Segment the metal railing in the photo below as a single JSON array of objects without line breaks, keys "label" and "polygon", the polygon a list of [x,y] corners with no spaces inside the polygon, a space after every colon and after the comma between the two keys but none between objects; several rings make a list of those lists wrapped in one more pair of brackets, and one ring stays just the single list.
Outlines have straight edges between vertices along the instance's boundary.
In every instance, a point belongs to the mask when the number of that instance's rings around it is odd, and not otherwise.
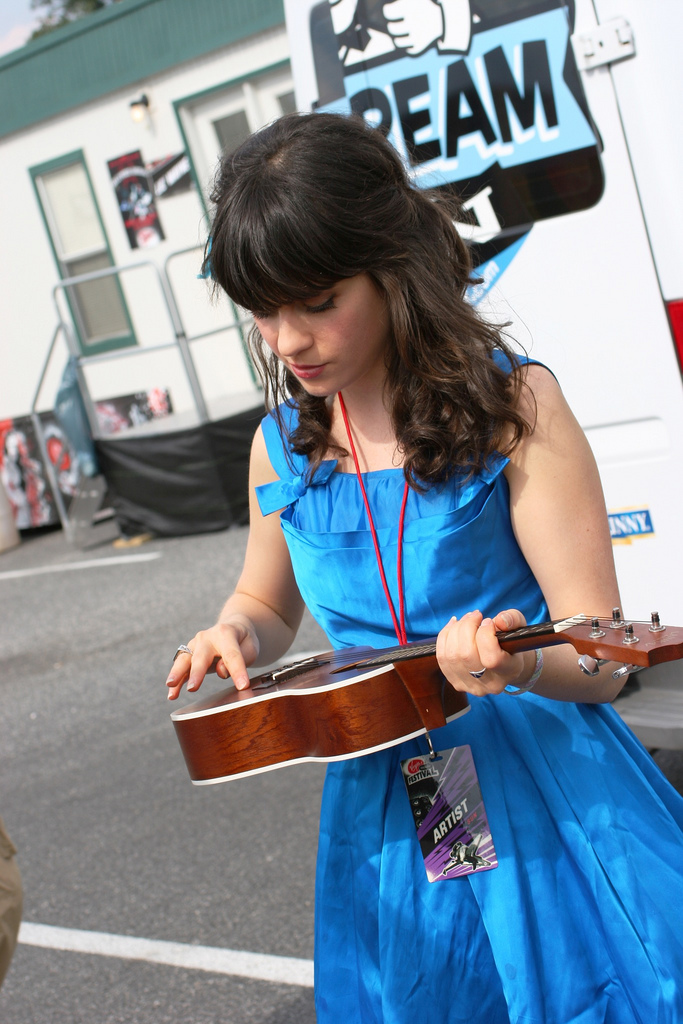
[{"label": "metal railing", "polygon": [[[191,349],[193,342],[231,330],[237,330],[241,346],[247,359],[252,379],[256,378],[244,340],[243,328],[252,324],[251,318],[240,318],[235,307],[231,305],[233,321],[193,335],[187,333],[169,275],[169,264],[175,259],[202,247],[193,246],[170,253],[162,268],[149,259],[126,265],[117,265],[60,280],[52,290],[52,298],[57,314],[57,325],[53,333],[41,370],[30,413],[37,441],[53,493],[58,514],[68,539],[73,541],[74,531],[64,499],[59,487],[57,474],[48,453],[43,426],[38,410],[41,394],[54,353],[58,338],[62,335],[69,354],[74,357],[74,366],[92,437],[96,440],[104,436],[100,428],[96,405],[91,395],[85,372],[86,366],[173,349],[178,351],[199,423],[204,424],[211,420]],[[169,320],[172,336],[170,340],[142,346],[130,346],[88,356],[82,352],[72,317],[64,316],[59,300],[60,294],[68,299],[68,289],[81,284],[127,273],[151,268],[159,285]]]},{"label": "metal railing", "polygon": [[[175,251],[168,256],[164,262],[164,273],[173,302],[174,300],[178,324],[190,343],[198,341],[226,329],[225,327],[197,333],[190,336],[185,330],[179,308],[175,300],[169,267],[172,261],[182,256],[199,250],[204,251],[202,246],[192,246]],[[252,317],[240,317],[237,308],[229,297],[228,299],[234,322],[228,326],[238,330],[241,345],[253,382],[257,384],[257,376],[254,370],[249,350],[244,338],[243,327],[252,325]]]},{"label": "metal railing", "polygon": [[46,358],[44,362],[30,412],[32,422],[36,439],[44,466],[53,495],[59,518],[68,540],[73,541],[73,529],[59,484],[58,476],[47,449],[43,425],[37,410],[39,398],[53,352],[59,335],[64,329],[64,325],[59,323],[53,333]]}]

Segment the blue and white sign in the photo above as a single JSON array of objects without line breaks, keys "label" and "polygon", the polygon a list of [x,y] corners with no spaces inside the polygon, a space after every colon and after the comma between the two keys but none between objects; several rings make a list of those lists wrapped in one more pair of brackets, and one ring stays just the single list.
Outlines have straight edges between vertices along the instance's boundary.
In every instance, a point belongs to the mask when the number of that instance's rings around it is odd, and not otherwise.
[{"label": "blue and white sign", "polygon": [[[471,288],[472,301],[477,302],[488,292],[516,256],[535,221],[585,209],[599,201],[604,185],[599,148],[571,46],[573,7],[556,0],[510,0],[506,5],[490,0],[387,0],[318,0],[302,13],[303,0],[286,0],[298,95],[302,79],[308,83],[306,95],[317,110],[360,114],[388,134],[420,186],[456,190],[462,205],[461,234],[469,241],[479,283]],[[311,48],[304,57],[303,34],[307,33]]]},{"label": "blue and white sign", "polygon": [[612,542],[630,542],[635,537],[653,535],[654,529],[649,509],[627,510],[608,514]]},{"label": "blue and white sign", "polygon": [[556,9],[472,35],[468,54],[457,58],[434,47],[419,56],[398,56],[393,61],[345,75],[344,82],[346,96],[321,108],[346,113],[361,112],[389,128],[389,137],[404,156],[422,185],[429,187],[476,177],[497,162],[504,169],[595,145],[594,135],[563,74],[567,54],[569,27],[565,10]]}]

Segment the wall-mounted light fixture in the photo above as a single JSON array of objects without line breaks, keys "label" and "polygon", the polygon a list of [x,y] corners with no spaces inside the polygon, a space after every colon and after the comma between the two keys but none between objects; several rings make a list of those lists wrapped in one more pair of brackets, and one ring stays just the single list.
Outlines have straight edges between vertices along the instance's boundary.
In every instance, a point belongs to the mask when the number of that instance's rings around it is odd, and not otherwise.
[{"label": "wall-mounted light fixture", "polygon": [[132,120],[137,123],[143,123],[149,116],[149,100],[146,94],[142,94],[139,98],[130,102],[130,112]]}]

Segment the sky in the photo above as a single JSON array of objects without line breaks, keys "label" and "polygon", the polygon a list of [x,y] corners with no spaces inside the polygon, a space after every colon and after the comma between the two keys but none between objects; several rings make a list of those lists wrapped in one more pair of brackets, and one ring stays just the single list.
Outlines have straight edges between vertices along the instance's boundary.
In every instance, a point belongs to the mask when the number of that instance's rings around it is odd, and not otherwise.
[{"label": "sky", "polygon": [[0,0],[0,56],[4,55],[21,46],[26,42],[37,22],[36,13],[30,9],[30,0]]}]

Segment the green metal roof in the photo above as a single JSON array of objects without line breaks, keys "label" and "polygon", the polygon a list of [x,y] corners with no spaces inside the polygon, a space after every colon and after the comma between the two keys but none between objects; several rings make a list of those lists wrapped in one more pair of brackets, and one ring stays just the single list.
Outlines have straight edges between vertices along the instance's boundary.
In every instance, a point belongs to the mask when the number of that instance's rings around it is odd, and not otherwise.
[{"label": "green metal roof", "polygon": [[122,0],[33,41],[0,59],[0,137],[132,84],[188,60],[193,59],[259,32],[284,23],[283,0]]}]

